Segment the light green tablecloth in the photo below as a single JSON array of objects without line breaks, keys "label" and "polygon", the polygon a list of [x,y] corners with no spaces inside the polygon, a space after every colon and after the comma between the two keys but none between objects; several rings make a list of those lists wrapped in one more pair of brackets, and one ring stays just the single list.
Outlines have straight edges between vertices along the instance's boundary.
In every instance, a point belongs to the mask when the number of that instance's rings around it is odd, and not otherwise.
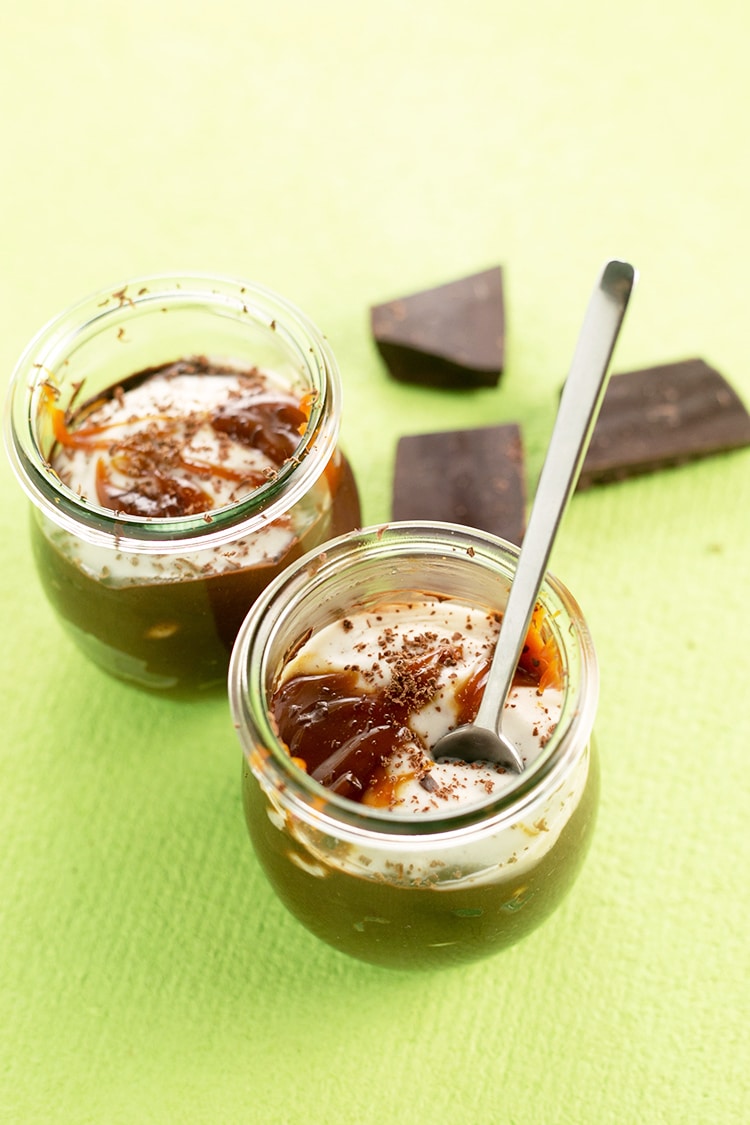
[{"label": "light green tablecloth", "polygon": [[[2,458],[2,743],[0,749],[0,1119],[20,1123],[506,1123],[514,1125],[733,1123],[748,1120],[750,777],[748,698],[750,450],[575,497],[553,563],[582,603],[597,640],[604,678],[598,731],[604,796],[593,852],[566,905],[525,943],[485,963],[429,977],[387,973],[346,959],[310,938],[279,906],[254,860],[241,816],[238,747],[224,701],[183,704],[150,699],[90,667],[65,639],[39,591],[26,538],[26,502]],[[400,433],[513,420],[522,423],[532,488],[595,272],[608,255],[630,257],[642,274],[613,365],[615,371],[699,354],[722,370],[750,403],[750,213],[748,139],[750,10],[745,3],[561,2],[279,0],[277,4],[26,0],[5,10],[0,46],[2,246],[0,368],[4,385],[25,342],[49,317],[96,288],[140,274],[173,270],[218,271],[259,281],[301,305],[326,332],[341,363],[346,399],[343,438],[362,482],[366,521],[387,519],[395,441]],[[389,382],[368,333],[368,305],[501,262],[507,270],[507,370],[499,390],[440,394]]]}]

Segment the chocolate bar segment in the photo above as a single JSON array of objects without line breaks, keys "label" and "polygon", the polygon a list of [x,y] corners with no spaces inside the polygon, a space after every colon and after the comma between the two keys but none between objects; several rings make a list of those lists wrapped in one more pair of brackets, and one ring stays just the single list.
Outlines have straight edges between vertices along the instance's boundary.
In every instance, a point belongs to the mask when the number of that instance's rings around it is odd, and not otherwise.
[{"label": "chocolate bar segment", "polygon": [[431,520],[457,523],[488,531],[519,545],[525,530],[525,485],[521,433],[516,423],[471,429],[408,435],[401,438],[397,446],[393,490],[392,516],[394,520]]},{"label": "chocolate bar segment", "polygon": [[579,490],[595,484],[619,480],[750,444],[750,416],[736,393],[719,372],[698,358],[613,375],[609,383],[577,486]]},{"label": "chocolate bar segment", "polygon": [[371,329],[378,349],[392,376],[397,380],[437,387],[496,386],[504,365],[505,322],[502,269],[498,266],[443,285],[371,307]]}]

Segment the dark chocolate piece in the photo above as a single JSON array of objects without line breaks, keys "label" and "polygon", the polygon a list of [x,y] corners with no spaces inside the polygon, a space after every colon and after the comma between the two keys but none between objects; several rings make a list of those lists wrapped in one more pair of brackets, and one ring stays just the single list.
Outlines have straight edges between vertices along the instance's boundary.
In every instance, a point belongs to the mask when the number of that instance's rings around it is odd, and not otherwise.
[{"label": "dark chocolate piece", "polygon": [[750,444],[750,416],[736,393],[720,373],[700,359],[695,358],[615,375],[610,380],[577,486],[579,490],[595,484],[619,480]]},{"label": "dark chocolate piece", "polygon": [[457,523],[488,531],[519,545],[525,530],[525,490],[522,443],[520,429],[515,423],[471,429],[403,436],[398,442],[393,487],[392,516],[394,520],[431,520]]},{"label": "dark chocolate piece", "polygon": [[394,300],[371,308],[371,328],[377,347],[392,376],[401,381],[440,387],[496,386],[503,368],[505,328],[502,269],[498,266],[443,285]]}]

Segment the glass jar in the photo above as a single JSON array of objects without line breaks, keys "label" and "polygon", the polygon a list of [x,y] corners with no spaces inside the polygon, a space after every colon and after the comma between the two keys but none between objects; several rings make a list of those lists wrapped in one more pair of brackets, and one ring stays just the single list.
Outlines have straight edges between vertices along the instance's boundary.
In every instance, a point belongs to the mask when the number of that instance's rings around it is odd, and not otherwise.
[{"label": "glass jar", "polygon": [[[277,295],[241,280],[196,276],[160,276],[133,280],[89,297],[44,327],[22,355],[12,379],[6,414],[6,443],[16,475],[31,501],[33,551],[44,591],[68,632],[87,655],[108,672],[151,689],[191,694],[216,684],[225,684],[230,650],[242,620],[260,591],[290,562],[318,544],[360,524],[359,500],[351,469],[337,446],[341,411],[340,379],[335,359],[322,335],[299,310]],[[51,464],[60,432],[83,397],[90,402],[143,373],[195,356],[239,369],[271,371],[279,384],[305,403],[310,415],[293,453],[272,476],[237,500],[207,512],[163,518],[116,511],[64,484]]]},{"label": "glass jar", "polygon": [[488,534],[448,524],[396,523],[346,535],[295,563],[266,589],[245,620],[234,648],[229,675],[230,703],[244,755],[243,790],[246,821],[257,856],[282,902],[311,932],[341,951],[370,962],[401,968],[444,966],[480,958],[507,947],[536,927],[564,898],[577,875],[591,840],[598,800],[598,767],[591,736],[598,695],[598,667],[590,635],[578,605],[560,581],[548,575],[539,596],[545,631],[558,650],[562,677],[561,711],[554,732],[536,760],[503,792],[481,805],[436,816],[395,817],[387,809],[363,805],[323,787],[292,761],[268,708],[283,665],[305,639],[335,620],[349,628],[351,615],[396,603],[407,605],[424,594],[502,613],[519,549]]}]

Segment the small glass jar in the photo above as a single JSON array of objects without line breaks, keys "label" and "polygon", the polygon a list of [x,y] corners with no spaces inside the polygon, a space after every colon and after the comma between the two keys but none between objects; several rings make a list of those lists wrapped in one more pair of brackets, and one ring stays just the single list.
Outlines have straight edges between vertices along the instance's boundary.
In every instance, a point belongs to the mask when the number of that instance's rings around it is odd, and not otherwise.
[{"label": "small glass jar", "polygon": [[286,661],[313,632],[356,613],[432,595],[473,607],[503,612],[519,549],[488,534],[449,524],[393,524],[346,535],[293,564],[257,601],[239,632],[229,672],[230,703],[244,755],[243,790],[246,821],[257,856],[282,902],[311,932],[341,951],[370,962],[398,968],[430,968],[478,959],[507,947],[536,927],[564,898],[579,871],[591,839],[598,800],[598,767],[591,736],[598,695],[598,668],[590,635],[578,605],[560,581],[548,575],[539,596],[545,627],[558,649],[563,685],[560,719],[541,755],[503,792],[481,805],[443,815],[396,817],[386,809],[363,805],[328,790],[292,762],[269,711],[269,700]]},{"label": "small glass jar", "polygon": [[[106,671],[149,689],[191,693],[225,682],[230,651],[240,624],[260,591],[290,562],[319,543],[360,525],[359,499],[351,468],[337,446],[342,404],[336,359],[321,334],[299,310],[277,295],[244,281],[200,276],[156,277],[137,279],[89,297],[44,327],[22,355],[12,379],[6,414],[6,443],[15,473],[31,501],[33,551],[44,591],[66,629],[84,652]],[[99,506],[96,497],[83,497],[63,483],[51,464],[57,439],[53,417],[70,418],[74,403],[105,394],[137,374],[195,355],[242,369],[269,370],[291,393],[308,403],[309,419],[296,449],[274,476],[236,501],[206,513],[168,518],[146,518]]]}]

